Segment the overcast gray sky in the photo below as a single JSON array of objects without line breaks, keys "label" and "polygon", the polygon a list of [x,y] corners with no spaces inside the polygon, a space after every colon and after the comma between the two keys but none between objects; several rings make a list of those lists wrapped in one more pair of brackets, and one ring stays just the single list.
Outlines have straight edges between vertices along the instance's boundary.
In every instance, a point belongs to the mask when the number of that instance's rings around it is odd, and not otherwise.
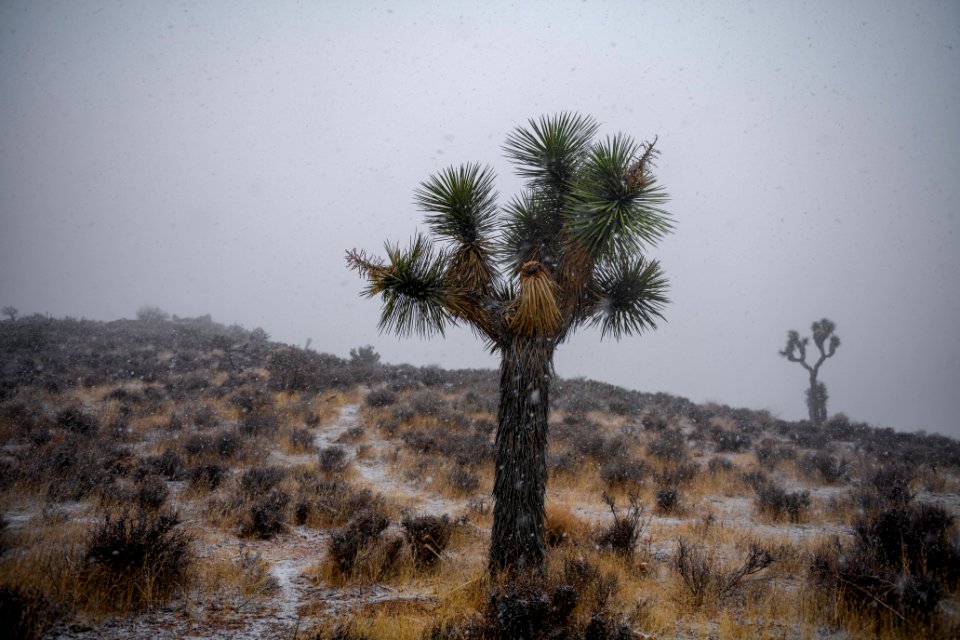
[{"label": "overcast gray sky", "polygon": [[669,192],[677,230],[654,251],[670,277],[672,302],[660,330],[617,343],[583,331],[556,355],[559,375],[601,379],[631,388],[772,411],[787,420],[804,417],[805,372],[777,355],[791,327],[807,334],[814,319],[833,318],[844,343],[820,374],[830,393],[829,411],[899,429],[960,433],[960,3],[949,1],[773,2],[166,2],[0,1],[0,304],[34,312],[102,319],[132,317],[141,305],[151,304],[185,317],[210,313],[218,321],[265,328],[273,338],[345,356],[352,347],[373,343],[385,361],[460,367],[495,367],[497,363],[466,330],[429,342],[377,335],[378,302],[358,298],[362,283],[343,263],[345,248],[381,251],[384,239],[404,241],[423,225],[411,197],[419,182],[448,165],[475,160],[495,167],[503,203],[520,186],[499,149],[509,131],[533,117],[571,109],[596,117],[605,133],[625,132],[643,140],[659,135],[659,179]]}]

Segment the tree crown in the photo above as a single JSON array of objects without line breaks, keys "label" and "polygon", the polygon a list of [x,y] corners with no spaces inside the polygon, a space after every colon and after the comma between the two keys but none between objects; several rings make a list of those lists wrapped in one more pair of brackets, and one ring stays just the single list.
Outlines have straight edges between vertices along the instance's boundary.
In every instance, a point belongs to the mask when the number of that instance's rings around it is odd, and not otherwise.
[{"label": "tree crown", "polygon": [[668,198],[653,175],[657,141],[639,143],[622,133],[595,141],[598,124],[591,118],[570,112],[531,120],[508,135],[503,149],[527,185],[501,209],[497,204],[492,169],[473,163],[446,168],[419,185],[413,196],[435,238],[417,234],[405,248],[387,243],[385,260],[352,249],[346,259],[368,282],[364,295],[382,297],[380,328],[404,335],[441,333],[452,324],[467,323],[496,351],[516,336],[547,338],[558,343],[580,326],[599,326],[602,336],[621,337],[656,327],[666,304],[667,281],[659,264],[642,255],[672,229],[669,213],[662,209]]}]

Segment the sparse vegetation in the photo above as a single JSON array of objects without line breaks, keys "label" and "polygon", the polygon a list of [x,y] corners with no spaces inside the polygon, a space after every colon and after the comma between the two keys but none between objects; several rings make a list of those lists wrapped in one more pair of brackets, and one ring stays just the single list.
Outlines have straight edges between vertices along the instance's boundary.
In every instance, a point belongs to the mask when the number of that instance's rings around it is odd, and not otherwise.
[{"label": "sparse vegetation", "polygon": [[[399,639],[508,637],[516,632],[555,638],[700,637],[816,637],[831,633],[856,639],[957,636],[958,570],[954,494],[960,490],[960,445],[945,437],[893,432],[836,415],[822,425],[778,420],[766,413],[625,390],[587,380],[557,381],[549,447],[544,570],[525,582],[489,579],[485,557],[490,528],[497,380],[495,373],[362,363],[299,349],[302,378],[269,357],[286,346],[202,318],[100,323],[29,316],[0,324],[0,616],[13,637],[133,638],[143,640],[180,628],[185,635],[225,635],[258,626],[264,636]],[[389,402],[369,400],[376,390],[389,390]],[[373,381],[372,390],[351,386],[360,376]],[[320,461],[325,450],[348,467]],[[204,632],[183,630],[203,620]]]}]

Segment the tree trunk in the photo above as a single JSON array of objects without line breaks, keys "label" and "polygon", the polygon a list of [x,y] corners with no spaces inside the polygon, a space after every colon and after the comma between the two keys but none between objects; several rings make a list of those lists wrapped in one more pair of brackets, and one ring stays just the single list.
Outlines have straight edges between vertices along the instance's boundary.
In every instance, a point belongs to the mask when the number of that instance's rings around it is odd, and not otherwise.
[{"label": "tree trunk", "polygon": [[819,424],[818,419],[819,411],[817,395],[817,375],[815,369],[809,373],[809,388],[807,392],[807,398],[808,414],[810,422],[814,424]]},{"label": "tree trunk", "polygon": [[826,421],[827,416],[826,401],[826,389],[824,384],[817,382],[817,372],[813,370],[810,374],[810,386],[807,392],[807,402],[809,419],[814,425],[819,425]]},{"label": "tree trunk", "polygon": [[515,337],[502,351],[500,378],[500,398],[496,439],[496,465],[493,495],[495,500],[489,559],[491,572],[506,569],[539,569],[543,564],[546,550],[543,531],[545,490],[547,475],[546,456],[548,421],[549,389],[553,374],[552,362],[554,345],[550,337]]}]

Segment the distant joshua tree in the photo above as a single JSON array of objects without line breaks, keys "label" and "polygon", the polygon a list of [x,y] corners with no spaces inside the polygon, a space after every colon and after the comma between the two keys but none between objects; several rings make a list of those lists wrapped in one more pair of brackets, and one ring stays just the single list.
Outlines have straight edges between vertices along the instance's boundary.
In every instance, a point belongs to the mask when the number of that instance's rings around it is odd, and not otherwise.
[{"label": "distant joshua tree", "polygon": [[807,371],[809,375],[809,387],[806,393],[808,411],[810,421],[818,425],[823,423],[827,417],[827,411],[826,406],[828,397],[826,386],[817,380],[819,369],[826,359],[833,356],[840,343],[839,337],[834,335],[835,323],[825,318],[812,324],[813,339],[820,355],[815,364],[811,365],[806,362],[806,348],[809,343],[809,338],[805,337],[801,339],[797,331],[792,330],[788,332],[788,338],[786,348],[778,353],[790,361],[800,363]]},{"label": "distant joshua tree", "polygon": [[19,312],[17,308],[13,306],[5,306],[2,310],[2,314],[8,316],[11,322],[15,322]]},{"label": "distant joshua tree", "polygon": [[408,248],[386,244],[386,261],[356,250],[347,252],[347,262],[367,280],[366,297],[382,296],[380,328],[403,335],[442,335],[449,325],[467,323],[501,359],[494,490],[495,502],[489,561],[491,573],[503,569],[541,569],[545,557],[544,504],[549,393],[555,348],[580,327],[597,326],[615,339],[654,328],[666,302],[667,282],[658,262],[645,259],[644,252],[672,228],[663,206],[668,197],[654,179],[655,143],[638,143],[621,134],[594,142],[598,125],[589,117],[566,113],[530,122],[509,134],[503,149],[527,183],[525,191],[500,210],[496,203],[493,172],[474,163],[446,169],[422,183],[414,199],[442,247],[436,250],[433,239],[416,234]]}]

